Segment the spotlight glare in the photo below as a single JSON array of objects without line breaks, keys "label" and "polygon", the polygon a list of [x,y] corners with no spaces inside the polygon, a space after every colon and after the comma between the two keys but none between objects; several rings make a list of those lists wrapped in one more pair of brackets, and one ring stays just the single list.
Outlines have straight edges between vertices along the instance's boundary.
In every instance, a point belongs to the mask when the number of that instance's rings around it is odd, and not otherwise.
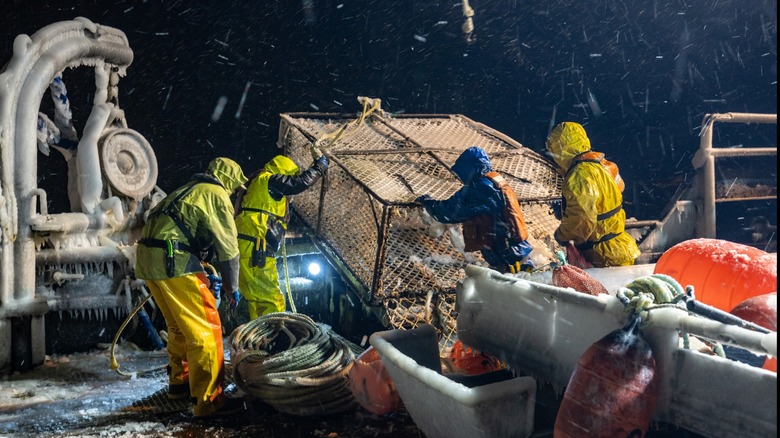
[{"label": "spotlight glare", "polygon": [[317,275],[321,272],[321,268],[319,264],[315,262],[313,262],[309,264],[308,269],[309,273],[313,275]]}]

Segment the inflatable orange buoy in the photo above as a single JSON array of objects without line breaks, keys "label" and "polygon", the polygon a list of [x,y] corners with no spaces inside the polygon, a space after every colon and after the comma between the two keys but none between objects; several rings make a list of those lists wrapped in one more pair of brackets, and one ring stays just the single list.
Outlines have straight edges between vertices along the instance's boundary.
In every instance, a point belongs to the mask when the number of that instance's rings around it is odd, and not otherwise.
[{"label": "inflatable orange buoy", "polygon": [[[777,331],[777,292],[757,296],[749,298],[736,306],[729,312],[733,315],[775,332]],[[763,364],[762,368],[775,372],[777,372],[777,359],[773,357],[768,357]]]},{"label": "inflatable orange buoy", "polygon": [[650,347],[638,332],[640,318],[634,318],[624,327],[610,333],[589,347],[582,355],[569,381],[555,421],[553,438],[605,437],[644,437],[650,425],[657,401],[658,383],[655,358]]},{"label": "inflatable orange buoy", "polygon": [[772,292],[777,290],[777,264],[776,255],[745,245],[717,239],[692,239],[675,245],[664,253],[657,262],[653,272],[669,275],[685,287],[689,285],[693,286],[696,300],[727,312],[741,302],[751,297]]},{"label": "inflatable orange buoy", "polygon": [[368,347],[355,361],[348,375],[350,389],[357,402],[368,411],[375,414],[382,415],[394,412],[402,408],[403,404],[394,384],[386,370],[377,351],[372,347]]},{"label": "inflatable orange buoy", "polygon": [[479,352],[463,345],[461,341],[457,340],[454,344],[451,350],[450,357],[455,368],[464,372],[469,375],[477,375],[499,370],[503,368],[503,366],[498,359],[486,353]]}]

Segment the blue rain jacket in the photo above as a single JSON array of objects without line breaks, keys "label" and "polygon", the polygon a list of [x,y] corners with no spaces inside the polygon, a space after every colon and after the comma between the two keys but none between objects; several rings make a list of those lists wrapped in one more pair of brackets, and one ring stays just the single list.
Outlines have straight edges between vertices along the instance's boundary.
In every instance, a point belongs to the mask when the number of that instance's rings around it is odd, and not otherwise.
[{"label": "blue rain jacket", "polygon": [[[433,218],[442,223],[462,223],[471,218],[480,215],[487,214],[492,216],[494,221],[500,220],[505,204],[502,192],[484,175],[492,170],[492,165],[486,152],[481,148],[473,146],[464,151],[458,158],[451,169],[461,181],[465,185],[446,200],[420,199],[419,201]],[[510,246],[507,241],[511,236],[494,236],[494,245],[490,250],[482,249],[481,253],[483,257],[491,266],[500,268],[519,262],[530,254],[533,248],[526,240]]]}]

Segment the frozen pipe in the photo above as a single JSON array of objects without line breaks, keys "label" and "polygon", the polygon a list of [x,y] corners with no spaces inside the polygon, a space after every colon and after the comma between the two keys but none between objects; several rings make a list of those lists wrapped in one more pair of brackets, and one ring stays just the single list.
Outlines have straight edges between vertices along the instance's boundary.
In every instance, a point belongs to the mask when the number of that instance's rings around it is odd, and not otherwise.
[{"label": "frozen pipe", "polygon": [[96,106],[108,102],[109,73],[108,68],[103,62],[99,62],[95,67],[95,95],[93,99],[93,105]]},{"label": "frozen pipe", "polygon": [[32,230],[39,232],[61,232],[70,234],[81,233],[90,228],[90,219],[84,213],[64,213],[56,215],[35,215],[29,219],[28,224]]},{"label": "frozen pipe", "polygon": [[[12,139],[12,158],[3,150],[3,183],[12,182],[19,212],[29,212],[32,199],[31,191],[37,187],[37,170],[36,123],[41,100],[53,78],[65,68],[77,66],[84,62],[94,63],[98,59],[119,67],[121,74],[132,61],[133,55],[124,33],[118,30],[93,24],[84,18],[48,26],[30,37],[20,36],[15,43],[13,59],[8,65],[4,74],[12,75],[0,80],[0,88],[10,83],[11,90],[18,93],[18,98],[1,99],[0,118],[4,122],[0,130],[11,134],[5,139]],[[32,231],[27,225],[28,216],[19,216],[20,223],[15,227],[18,234],[14,243],[13,257],[7,256],[1,269],[5,272],[16,271],[12,290],[17,299],[34,297],[35,283],[35,247],[32,237]],[[14,171],[13,179],[8,175],[8,171]]]},{"label": "frozen pipe", "polygon": [[53,280],[59,284],[61,284],[66,281],[75,281],[82,280],[85,278],[84,274],[66,273],[59,271],[55,271],[52,276]]},{"label": "frozen pipe", "polygon": [[78,185],[82,212],[89,214],[96,214],[96,208],[100,202],[103,189],[102,178],[98,148],[98,141],[111,116],[113,105],[108,102],[94,105],[85,126],[84,131],[78,146],[77,160],[78,168]]},{"label": "frozen pipe", "polygon": [[[38,188],[32,191],[32,196],[37,197],[41,216],[42,215],[48,215],[47,206],[48,205],[47,196],[45,190]],[[31,216],[36,214],[34,201],[33,200]]]},{"label": "frozen pipe", "polygon": [[125,308],[126,304],[123,296],[119,296],[109,294],[105,295],[90,295],[71,297],[66,298],[60,297],[49,298],[47,301],[48,309],[51,312],[56,311],[78,309],[119,308]]},{"label": "frozen pipe", "polygon": [[777,358],[776,332],[762,333],[718,322],[710,319],[693,316],[689,316],[684,310],[672,308],[658,308],[645,313],[643,318],[646,323],[670,329],[683,331],[698,336],[722,343],[747,349],[760,354],[768,354]]},{"label": "frozen pipe", "polygon": [[40,265],[45,264],[76,264],[95,263],[122,262],[128,260],[118,247],[104,246],[98,246],[96,247],[87,247],[67,249],[63,248],[57,249],[44,249],[37,252],[35,260],[36,264]]},{"label": "frozen pipe", "polygon": [[[16,317],[24,317],[45,315],[50,309],[45,298],[34,298],[36,299],[21,301],[13,301],[5,303],[0,308],[0,327],[3,323],[2,319]],[[0,357],[2,357],[3,352],[0,350]]]},{"label": "frozen pipe", "polygon": [[107,213],[111,212],[113,216],[116,221],[117,225],[123,224],[125,219],[123,205],[119,197],[114,196],[101,201],[100,206],[103,212]]}]

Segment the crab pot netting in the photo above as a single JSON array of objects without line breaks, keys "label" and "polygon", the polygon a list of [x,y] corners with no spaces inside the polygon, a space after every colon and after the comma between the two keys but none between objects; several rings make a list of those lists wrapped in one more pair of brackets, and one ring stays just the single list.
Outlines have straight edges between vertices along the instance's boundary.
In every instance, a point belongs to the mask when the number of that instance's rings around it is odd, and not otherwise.
[{"label": "crab pot netting", "polygon": [[[550,201],[560,198],[562,180],[550,163],[537,153],[494,131],[461,115],[373,116],[349,130],[328,149],[331,164],[322,184],[295,196],[291,202],[294,210],[318,235],[360,284],[366,293],[365,302],[384,308],[385,324],[393,328],[412,329],[423,323],[432,323],[439,331],[442,346],[450,346],[455,338],[455,285],[464,275],[464,266],[470,263],[485,264],[478,253],[461,254],[454,243],[459,233],[449,230],[440,235],[432,233],[421,207],[413,201],[422,194],[445,200],[463,185],[449,169],[463,150],[476,144],[486,150],[496,171],[503,175],[516,192],[532,238],[549,248],[552,255],[557,248],[552,236],[559,223],[552,213]],[[310,147],[316,140],[353,120],[355,116],[317,113],[282,114],[278,146],[303,169],[311,163]]]}]

